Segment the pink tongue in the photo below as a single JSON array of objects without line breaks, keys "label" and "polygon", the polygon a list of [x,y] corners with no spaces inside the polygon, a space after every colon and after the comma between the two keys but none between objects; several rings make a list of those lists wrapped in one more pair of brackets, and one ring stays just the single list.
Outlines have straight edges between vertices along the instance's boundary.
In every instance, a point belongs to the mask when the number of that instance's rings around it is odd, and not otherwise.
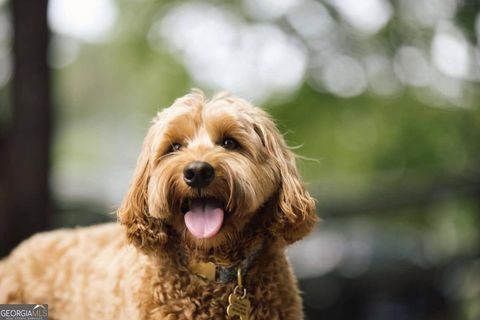
[{"label": "pink tongue", "polygon": [[215,202],[208,200],[193,200],[191,206],[191,210],[186,213],[184,217],[185,224],[190,232],[197,238],[207,238],[215,236],[222,226],[224,217],[224,212]]}]

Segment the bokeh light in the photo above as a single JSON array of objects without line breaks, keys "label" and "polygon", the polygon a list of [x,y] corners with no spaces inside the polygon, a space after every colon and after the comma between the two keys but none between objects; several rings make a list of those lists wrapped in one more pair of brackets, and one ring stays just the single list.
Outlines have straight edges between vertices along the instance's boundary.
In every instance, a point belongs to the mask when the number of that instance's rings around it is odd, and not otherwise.
[{"label": "bokeh light", "polygon": [[116,19],[116,8],[113,0],[84,0],[80,1],[72,0],[50,0],[48,14],[51,27],[55,32],[73,37],[85,41],[100,41],[105,39],[111,31]]}]

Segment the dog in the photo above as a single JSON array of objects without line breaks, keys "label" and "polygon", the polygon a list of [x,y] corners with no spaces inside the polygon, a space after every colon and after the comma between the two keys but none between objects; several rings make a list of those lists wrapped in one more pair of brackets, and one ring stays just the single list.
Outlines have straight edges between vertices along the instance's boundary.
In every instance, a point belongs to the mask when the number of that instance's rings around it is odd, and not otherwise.
[{"label": "dog", "polygon": [[209,101],[200,90],[193,90],[156,115],[145,138],[130,187],[117,212],[118,222],[82,228],[59,230],[37,234],[22,243],[0,262],[0,303],[48,303],[50,319],[216,319],[295,320],[304,318],[300,291],[285,253],[285,248],[308,234],[317,222],[314,200],[305,188],[295,164],[295,157],[268,114],[244,100],[226,93],[216,95]]}]

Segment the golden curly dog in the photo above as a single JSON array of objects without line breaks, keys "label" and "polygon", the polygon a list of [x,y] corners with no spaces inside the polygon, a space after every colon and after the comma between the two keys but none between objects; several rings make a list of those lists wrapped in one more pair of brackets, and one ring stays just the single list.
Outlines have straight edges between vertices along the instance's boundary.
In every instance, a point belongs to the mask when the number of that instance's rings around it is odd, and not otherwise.
[{"label": "golden curly dog", "polygon": [[294,157],[271,119],[265,112],[243,100],[226,94],[221,94],[208,101],[200,90],[194,90],[157,115],[147,134],[130,188],[118,211],[118,223],[38,234],[25,241],[0,263],[0,303],[48,303],[50,319],[233,319],[283,319],[290,320],[303,319],[302,303],[297,284],[285,254],[286,246],[304,237],[316,224],[315,203],[300,180]]}]

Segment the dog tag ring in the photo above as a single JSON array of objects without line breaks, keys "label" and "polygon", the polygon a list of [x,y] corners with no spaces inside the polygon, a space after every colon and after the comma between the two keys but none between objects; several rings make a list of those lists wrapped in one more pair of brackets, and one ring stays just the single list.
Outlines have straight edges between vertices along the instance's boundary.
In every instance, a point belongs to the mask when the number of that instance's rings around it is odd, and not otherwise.
[{"label": "dog tag ring", "polygon": [[250,301],[246,297],[246,290],[247,289],[243,288],[243,293],[241,296],[237,291],[240,287],[236,286],[234,291],[229,297],[229,305],[227,308],[227,315],[230,317],[236,316],[240,318],[240,320],[248,320],[249,315],[250,311]]},{"label": "dog tag ring", "polygon": [[235,288],[233,293],[229,295],[228,302],[229,300],[229,304],[227,308],[227,313],[228,317],[238,316],[241,320],[248,320],[250,312],[250,302],[247,297],[247,293],[245,288],[243,288],[242,280],[241,275],[241,268],[238,269],[237,278],[238,284]]}]

